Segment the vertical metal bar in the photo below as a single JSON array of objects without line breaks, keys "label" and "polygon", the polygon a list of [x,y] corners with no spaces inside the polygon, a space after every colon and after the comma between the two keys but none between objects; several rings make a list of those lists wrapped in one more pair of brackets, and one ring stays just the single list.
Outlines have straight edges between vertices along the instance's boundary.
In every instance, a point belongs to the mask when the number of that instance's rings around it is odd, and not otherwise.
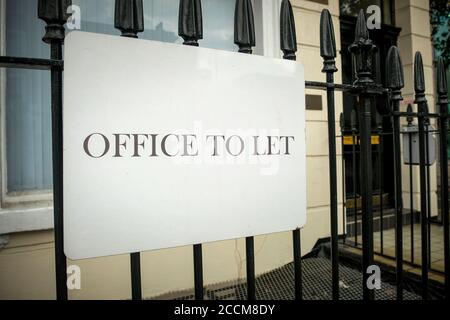
[{"label": "vertical metal bar", "polygon": [[[193,46],[198,47],[199,45],[198,40],[202,39],[203,37],[202,9],[200,0],[180,0],[179,7],[178,34],[184,40],[183,45]],[[202,244],[195,244],[193,247],[194,274],[194,278],[195,300],[204,300],[203,268],[202,257]]]},{"label": "vertical metal bar", "polygon": [[139,251],[135,253],[131,253],[130,256],[131,281],[131,285],[132,297],[133,300],[142,300],[141,279],[140,254]]},{"label": "vertical metal bar", "polygon": [[341,164],[342,180],[341,187],[343,191],[342,194],[342,228],[344,236],[343,239],[343,243],[346,244],[347,238],[346,225],[347,227],[346,210],[346,198],[345,177],[345,166],[344,151],[343,153],[344,147],[344,137],[342,133],[341,135],[341,148],[342,152],[341,159]]},{"label": "vertical metal bar", "polygon": [[450,301],[450,253],[449,210],[449,196],[448,173],[448,157],[447,152],[449,128],[448,127],[448,104],[446,70],[442,57],[439,57],[437,65],[437,81],[438,103],[440,115],[439,123],[440,135],[440,142],[441,188],[441,208],[443,224],[444,244],[444,263],[445,285],[445,300]]},{"label": "vertical metal bar", "polygon": [[[397,296],[397,300],[403,300],[403,212],[402,189],[402,179],[401,172],[402,168],[401,159],[400,130],[400,117],[394,114],[393,119],[393,132],[394,136],[393,143],[394,154],[395,196],[396,224],[395,236],[396,250],[396,274]],[[395,100],[393,103],[393,111],[399,111],[399,100]]]},{"label": "vertical metal bar", "polygon": [[295,299],[298,300],[302,300],[302,275],[301,252],[301,240],[300,229],[297,229],[293,231],[293,243],[294,267],[295,295]]},{"label": "vertical metal bar", "polygon": [[429,139],[428,141],[429,135],[429,118],[424,118],[425,142],[425,150],[426,150],[425,154],[426,172],[426,179],[427,201],[427,237],[428,235],[427,244],[428,244],[427,251],[427,264],[430,269],[431,265],[431,210],[430,177],[429,154]]},{"label": "vertical metal bar", "polygon": [[356,132],[352,131],[352,143],[353,141],[352,150],[352,167],[353,193],[354,215],[354,230],[355,234],[354,236],[355,246],[359,245],[358,244],[358,218],[357,197],[357,191],[356,166],[357,165],[356,160],[356,142],[355,133]]},{"label": "vertical metal bar", "polygon": [[[333,300],[339,300],[339,272],[338,249],[338,224],[337,201],[337,169],[336,160],[335,121],[335,113],[334,88],[327,88],[328,133],[329,145],[329,163],[330,185],[330,207],[331,229],[331,248],[332,256],[331,254],[332,264],[332,290]],[[326,77],[327,83],[334,83],[334,76],[333,72],[327,72]]]},{"label": "vertical metal bar", "polygon": [[[382,162],[383,156],[382,158],[383,142],[382,127],[382,123],[378,123],[379,144],[378,145],[378,157],[379,165],[378,163],[379,179],[379,200],[380,230],[380,253],[383,254],[384,252],[384,247],[383,243],[384,239],[384,224],[383,217],[384,219],[383,204],[383,166]],[[378,121],[382,121],[379,118]]]},{"label": "vertical metal bar", "polygon": [[[138,38],[137,34],[144,31],[144,25],[143,4],[142,0],[135,0],[131,1],[127,0],[115,0],[115,6],[114,27],[121,31],[121,37]],[[130,264],[131,282],[132,300],[142,300],[141,277],[140,252],[130,253]]]},{"label": "vertical metal bar", "polygon": [[369,278],[368,269],[373,263],[373,211],[372,202],[373,182],[371,132],[371,108],[374,93],[369,88],[377,87],[372,79],[373,75],[372,64],[375,47],[370,39],[365,18],[364,11],[360,10],[357,19],[355,31],[355,40],[348,50],[352,53],[355,64],[356,76],[355,86],[358,90],[359,105],[358,107],[360,130],[360,177],[365,180],[361,185],[362,219],[362,239],[363,291],[363,300],[374,300],[374,291],[367,286],[367,283]]},{"label": "vertical metal bar", "polygon": [[357,217],[358,219],[357,198],[357,178],[356,180],[357,170],[356,168],[357,164],[356,159],[356,155],[357,135],[356,137],[357,128],[356,111],[353,109],[351,112],[351,119],[352,141],[352,173],[353,193],[354,215],[354,229],[355,233],[354,237],[355,245],[356,247],[358,244],[358,224]]},{"label": "vertical metal bar", "polygon": [[195,299],[198,300],[203,300],[204,298],[203,277],[202,254],[202,246],[201,244],[197,244],[193,246],[194,264],[194,277],[195,295]]},{"label": "vertical metal bar", "polygon": [[401,173],[402,169],[401,158],[400,131],[400,117],[398,113],[400,110],[400,101],[404,99],[401,94],[401,90],[404,86],[404,77],[403,68],[399,52],[397,47],[393,46],[388,50],[387,61],[387,87],[391,89],[390,101],[394,112],[392,116],[393,138],[394,168],[395,182],[394,180],[395,196],[395,209],[396,213],[395,236],[396,260],[396,274],[397,296],[397,300],[403,300],[403,210],[402,187],[402,177]]},{"label": "vertical metal bar", "polygon": [[[54,213],[55,260],[56,281],[57,297],[58,300],[67,300],[68,296],[66,283],[67,279],[67,261],[64,252],[63,211],[63,163],[62,106],[62,70],[58,69],[52,68],[51,73],[51,104],[52,126],[52,154],[53,176],[53,191]],[[51,41],[51,59],[62,60],[62,46],[60,42]]]},{"label": "vertical metal bar", "polygon": [[[255,34],[253,10],[251,0],[236,0],[234,23],[234,42],[239,48],[239,52],[248,54],[252,54],[252,49],[255,45]],[[247,290],[248,300],[256,300],[254,253],[254,237],[246,237],[246,259],[247,281]]]},{"label": "vertical metal bar", "polygon": [[[409,166],[410,188],[410,227],[411,257],[411,263],[414,263],[414,249],[415,245],[414,238],[414,226],[415,222],[414,213],[414,196],[413,171],[413,167],[412,162],[411,160]],[[409,159],[412,160],[412,134],[408,132],[409,138]]]},{"label": "vertical metal bar", "polygon": [[[52,156],[54,224],[55,258],[56,290],[56,295],[58,300],[68,300],[68,295],[66,282],[67,280],[67,261],[64,252],[63,196],[63,133],[62,110],[62,68],[51,67],[51,111],[52,133]],[[67,3],[63,5],[55,0],[38,0],[38,17],[46,23],[46,32],[43,38],[44,43],[50,44],[50,58],[56,60],[62,60],[62,46],[65,36],[65,32],[64,25],[68,19],[67,10]]]},{"label": "vertical metal bar", "polygon": [[255,272],[254,249],[254,237],[246,237],[246,260],[247,282],[247,292],[248,300],[256,300],[255,279]]},{"label": "vertical metal bar", "polygon": [[425,97],[425,85],[422,58],[421,53],[416,51],[414,63],[414,79],[416,96],[415,101],[418,105],[418,109],[419,113],[418,117],[419,135],[419,161],[420,169],[419,167],[420,183],[420,203],[421,225],[421,245],[422,261],[421,265],[422,269],[422,296],[423,300],[428,300],[428,266],[427,262],[428,258],[428,254],[427,249],[428,249],[427,220],[427,194],[426,185],[425,142],[424,131],[425,119],[427,108],[427,101]]},{"label": "vertical metal bar", "polygon": [[344,115],[341,111],[340,116],[340,123],[341,135],[340,139],[341,143],[341,165],[342,179],[341,183],[342,193],[342,222],[343,238],[343,242],[345,245],[347,236],[346,227],[346,208],[345,201],[346,197],[345,178],[345,167],[344,146],[344,128],[345,124]]},{"label": "vertical metal bar", "polygon": [[[414,238],[414,226],[415,222],[414,215],[414,193],[413,172],[412,149],[412,133],[408,131],[409,159],[410,159],[409,164],[409,176],[410,198],[410,231],[411,259],[411,263],[414,264],[414,249],[415,245]],[[408,127],[412,127],[413,117],[407,117]],[[412,105],[408,103],[407,110],[408,113],[412,113]]]},{"label": "vertical metal bar", "polygon": [[360,176],[365,182],[361,184],[362,220],[362,235],[363,257],[362,261],[363,269],[363,300],[372,300],[374,297],[374,291],[367,287],[368,275],[367,271],[369,266],[373,265],[373,226],[372,191],[372,159],[371,132],[371,98],[363,95],[360,95],[360,108],[359,112],[360,126]]},{"label": "vertical metal bar", "polygon": [[[336,152],[336,139],[335,116],[335,103],[334,88],[330,86],[327,89],[327,111],[328,133],[329,151],[330,207],[331,241],[332,282],[332,296],[333,300],[339,300],[339,285],[338,230],[337,193],[337,175]],[[320,25],[320,45],[321,57],[324,59],[322,72],[326,73],[326,81],[329,85],[334,83],[334,74],[337,70],[335,63],[336,49],[334,30],[330,12],[326,8],[321,12]]]},{"label": "vertical metal bar", "polygon": [[425,157],[424,127],[424,119],[423,112],[421,110],[418,118],[419,132],[419,159],[420,166],[419,170],[420,178],[420,191],[421,229],[421,241],[422,249],[421,247],[422,267],[422,287],[423,285],[422,298],[427,301],[428,293],[428,251],[428,239],[427,230],[428,232],[427,223],[427,211],[426,180]]},{"label": "vertical metal bar", "polygon": [[[292,8],[290,2],[287,0],[283,0],[281,4],[280,17],[280,48],[283,53],[283,59],[295,61],[297,48],[295,21]],[[298,300],[302,300],[302,276],[301,253],[301,234],[300,228],[292,231],[293,241],[294,273],[295,299]]]}]

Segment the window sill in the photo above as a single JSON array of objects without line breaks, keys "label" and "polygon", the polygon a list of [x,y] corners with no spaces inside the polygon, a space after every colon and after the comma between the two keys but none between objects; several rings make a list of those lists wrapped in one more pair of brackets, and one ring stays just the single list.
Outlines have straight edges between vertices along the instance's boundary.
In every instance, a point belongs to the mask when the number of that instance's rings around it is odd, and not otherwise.
[{"label": "window sill", "polygon": [[41,208],[0,209],[0,235],[20,232],[33,231],[53,229],[53,207],[39,207]]}]

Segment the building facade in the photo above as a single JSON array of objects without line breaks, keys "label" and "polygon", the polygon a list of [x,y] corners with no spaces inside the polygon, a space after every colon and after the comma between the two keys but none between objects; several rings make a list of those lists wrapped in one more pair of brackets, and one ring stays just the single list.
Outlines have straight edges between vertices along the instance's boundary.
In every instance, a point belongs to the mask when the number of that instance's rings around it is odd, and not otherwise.
[{"label": "building facade", "polygon": [[[49,74],[42,71],[9,70],[1,69],[0,79],[1,187],[0,226],[0,299],[55,299],[51,157],[50,102]],[[324,81],[319,42],[319,23],[321,11],[326,7],[332,15],[338,49],[336,83],[349,82],[352,78],[348,47],[354,37],[355,17],[359,10],[374,4],[380,8],[381,28],[371,31],[371,36],[380,49],[378,56],[379,70],[384,70],[384,58],[390,45],[397,44],[400,50],[405,74],[404,105],[414,101],[413,66],[414,53],[421,50],[424,62],[427,98],[431,109],[435,106],[434,59],[431,38],[429,2],[422,0],[359,1],[333,0],[291,0],[296,24],[298,49],[297,61],[305,65],[305,79],[312,81]],[[302,253],[309,253],[318,240],[330,236],[330,223],[326,92],[306,89],[307,181],[307,224],[302,230]],[[45,25],[36,17],[37,0],[0,0],[0,45],[1,55],[27,56],[45,58],[49,57],[49,47],[41,41]],[[191,246],[141,253],[142,283],[143,297],[148,298],[170,292],[192,288],[194,280]],[[69,290],[69,299],[130,299],[130,267],[128,255],[76,261],[68,261],[68,265],[78,265],[82,272],[81,290]],[[203,244],[204,285],[245,279],[245,238],[213,243]],[[199,46],[232,51],[238,51],[233,42],[234,0],[203,0],[204,37]],[[145,30],[139,38],[178,43],[183,42],[178,36],[178,0],[144,0]],[[279,27],[279,10],[282,0],[254,0],[256,34],[255,54],[281,59]],[[257,275],[272,270],[293,261],[291,231],[255,237],[255,263]],[[72,0],[74,13],[79,13],[80,20],[67,27],[67,33],[74,28],[85,31],[119,35],[114,28],[114,0],[93,1]],[[347,233],[347,216],[344,209],[354,184],[347,174],[353,168],[338,165],[338,183],[339,215],[339,235]],[[352,98],[336,93],[336,120],[343,113],[343,122],[336,121],[336,127],[345,129],[351,123]],[[436,166],[430,168],[432,203],[436,204],[437,177]],[[393,192],[387,170],[386,181],[380,188],[382,197]],[[338,144],[338,164],[342,163],[346,146]],[[387,168],[390,162],[380,154],[374,156],[374,163],[382,160]],[[409,199],[410,191],[405,179],[404,198]],[[420,193],[416,190],[413,195],[418,207]],[[388,143],[383,151],[387,154],[391,153]],[[384,82],[382,72],[378,81]]]}]

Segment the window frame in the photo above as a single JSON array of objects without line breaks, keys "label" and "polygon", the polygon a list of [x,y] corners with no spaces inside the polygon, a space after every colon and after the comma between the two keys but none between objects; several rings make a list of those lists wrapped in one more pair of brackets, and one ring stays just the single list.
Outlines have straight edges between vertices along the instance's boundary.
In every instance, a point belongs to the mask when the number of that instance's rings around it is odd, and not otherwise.
[{"label": "window frame", "polygon": [[[1,179],[0,208],[14,208],[24,206],[47,207],[51,204],[53,197],[51,189],[34,190],[28,191],[8,192],[8,175],[6,141],[6,69],[2,68],[0,71],[0,137],[1,144],[0,153],[0,167]],[[6,54],[6,0],[0,0],[0,19],[1,23],[0,28],[0,52],[2,56]]]}]

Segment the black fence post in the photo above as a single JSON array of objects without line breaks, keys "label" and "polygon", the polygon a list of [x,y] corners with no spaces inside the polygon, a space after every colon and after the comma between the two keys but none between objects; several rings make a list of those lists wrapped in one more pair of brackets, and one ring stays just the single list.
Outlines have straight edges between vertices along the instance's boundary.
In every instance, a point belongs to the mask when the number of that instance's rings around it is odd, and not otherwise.
[{"label": "black fence post", "polygon": [[[114,27],[122,32],[120,36],[134,38],[138,38],[137,34],[144,31],[144,24],[143,5],[142,0],[115,0],[115,8]],[[140,252],[136,252],[130,255],[131,282],[132,296],[132,300],[142,300],[141,277]]]},{"label": "black fence post", "polygon": [[377,154],[378,152],[378,169],[377,167],[378,172],[379,194],[379,217],[380,239],[380,253],[383,254],[384,250],[384,236],[383,232],[384,226],[384,221],[383,198],[383,180],[384,182],[383,175],[383,160],[382,162],[383,156],[383,119],[380,114],[376,113],[375,117],[376,121],[378,137]]},{"label": "black fence post", "polygon": [[341,112],[339,118],[340,130],[341,150],[342,154],[341,159],[341,167],[342,177],[341,186],[343,191],[342,194],[342,220],[343,240],[342,238],[343,244],[346,244],[347,236],[347,229],[346,224],[347,226],[346,211],[346,188],[345,184],[346,180],[345,175],[345,151],[344,153],[345,145],[344,141],[345,131],[345,121],[344,114],[345,113]]},{"label": "black fence post", "polygon": [[361,185],[362,223],[362,241],[363,255],[362,259],[363,273],[363,296],[364,300],[372,300],[374,297],[374,291],[367,286],[367,281],[369,276],[367,272],[369,266],[373,264],[373,216],[372,195],[373,191],[372,162],[371,127],[371,107],[373,100],[373,96],[376,91],[376,86],[372,78],[372,67],[373,53],[376,48],[370,39],[363,10],[360,10],[357,20],[355,34],[355,42],[348,48],[353,56],[355,64],[356,78],[354,86],[358,93],[359,104],[360,146],[360,177],[365,180]]},{"label": "black fence post", "polygon": [[[332,296],[333,300],[339,300],[339,283],[338,238],[338,223],[337,200],[337,175],[336,152],[335,104],[334,87],[330,85],[327,89],[328,136],[329,144],[329,163],[330,185],[330,214],[331,236],[331,250],[332,272]],[[322,72],[326,73],[326,80],[327,84],[334,84],[334,74],[337,70],[335,63],[336,53],[336,49],[334,29],[330,13],[326,8],[321,12],[320,23],[320,53],[323,60],[323,67]]]},{"label": "black fence post", "polygon": [[[199,46],[198,41],[203,38],[203,29],[201,0],[180,0],[179,8],[178,35],[184,39],[183,45],[194,46]],[[194,273],[195,300],[204,300],[203,275],[202,250],[202,244],[195,244],[193,247]]]},{"label": "black fence post", "polygon": [[353,195],[354,217],[354,243],[357,248],[358,244],[358,215],[357,194],[357,178],[356,180],[357,172],[356,151],[356,147],[359,143],[357,133],[357,115],[355,109],[352,109],[351,114],[351,120],[352,142],[352,173]]},{"label": "black fence post", "polygon": [[[64,253],[63,214],[63,155],[62,112],[62,68],[51,67],[51,110],[52,132],[52,154],[53,176],[54,229],[55,253],[56,295],[58,300],[67,300],[68,296],[67,287],[67,261]],[[46,23],[46,32],[43,38],[44,43],[50,44],[51,59],[56,60],[62,60],[62,47],[65,36],[65,32],[64,25],[68,18],[67,7],[71,5],[71,0],[39,0],[38,5],[38,17]]]},{"label": "black fence post", "polygon": [[[409,153],[408,155],[410,160],[408,165],[409,169],[409,189],[410,195],[409,199],[410,207],[410,243],[411,247],[410,249],[411,261],[410,259],[411,264],[414,264],[414,226],[415,222],[414,215],[414,198],[413,191],[414,193],[413,172],[412,149],[412,133],[408,131],[408,145]],[[406,118],[408,128],[412,127],[414,119],[411,115]],[[413,112],[412,105],[409,103],[407,106],[407,113],[411,114]]]},{"label": "black fence post", "polygon": [[[283,53],[283,59],[296,61],[297,44],[295,21],[291,4],[289,0],[283,0],[281,5],[280,16],[280,47]],[[294,272],[295,290],[295,300],[302,300],[302,277],[301,254],[301,233],[300,228],[292,231],[293,239]]]},{"label": "black fence post", "polygon": [[403,219],[402,182],[401,167],[402,169],[401,158],[400,131],[400,116],[398,113],[400,110],[400,103],[403,99],[401,94],[401,90],[404,86],[404,76],[402,64],[399,52],[397,47],[393,46],[388,51],[386,63],[387,70],[386,75],[387,79],[387,87],[391,90],[391,94],[390,98],[392,107],[393,137],[394,165],[395,183],[394,182],[395,192],[396,228],[395,236],[396,240],[396,262],[397,300],[403,300]]},{"label": "black fence post", "polygon": [[427,101],[425,97],[425,83],[422,57],[420,52],[416,52],[414,62],[414,76],[415,98],[415,102],[418,106],[419,145],[419,157],[420,191],[420,203],[421,225],[421,243],[422,259],[421,263],[422,269],[422,296],[423,300],[428,300],[428,252],[427,202],[426,175],[426,165],[425,160],[427,151],[425,148],[425,118],[428,112]]},{"label": "black fence post", "polygon": [[[234,20],[234,42],[239,48],[239,52],[248,54],[252,54],[252,49],[255,45],[255,32],[253,10],[251,0],[236,0]],[[246,237],[246,260],[247,282],[247,292],[248,300],[256,300],[255,275],[254,246],[254,237]]]},{"label": "black fence post", "polygon": [[450,244],[449,221],[449,196],[448,192],[449,188],[448,183],[448,157],[447,152],[449,128],[448,127],[448,103],[447,88],[446,69],[442,57],[439,57],[437,65],[437,87],[438,99],[437,103],[440,115],[439,123],[440,135],[440,149],[441,183],[441,208],[444,232],[444,249],[445,295],[446,301],[450,300]]}]

